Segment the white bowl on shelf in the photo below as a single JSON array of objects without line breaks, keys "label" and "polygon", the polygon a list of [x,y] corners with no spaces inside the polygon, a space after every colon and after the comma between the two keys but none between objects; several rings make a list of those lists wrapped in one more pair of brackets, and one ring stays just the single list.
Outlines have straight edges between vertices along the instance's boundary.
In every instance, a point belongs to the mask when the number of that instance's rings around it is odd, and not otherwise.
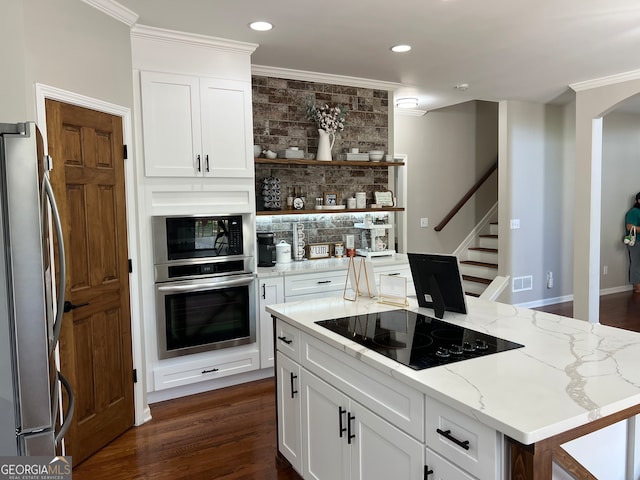
[{"label": "white bowl on shelf", "polygon": [[384,157],[384,151],[378,150],[372,150],[370,151],[369,152],[369,160],[372,161],[379,161],[383,159]]}]

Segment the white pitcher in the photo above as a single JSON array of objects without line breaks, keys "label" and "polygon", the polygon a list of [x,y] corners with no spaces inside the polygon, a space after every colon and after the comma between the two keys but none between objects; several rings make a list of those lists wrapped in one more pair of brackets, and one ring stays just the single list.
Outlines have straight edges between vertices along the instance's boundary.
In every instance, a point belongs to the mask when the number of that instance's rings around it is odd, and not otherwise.
[{"label": "white pitcher", "polygon": [[322,129],[318,129],[319,137],[319,141],[316,159],[319,160],[332,161],[332,150],[335,140],[335,133],[328,133]]}]

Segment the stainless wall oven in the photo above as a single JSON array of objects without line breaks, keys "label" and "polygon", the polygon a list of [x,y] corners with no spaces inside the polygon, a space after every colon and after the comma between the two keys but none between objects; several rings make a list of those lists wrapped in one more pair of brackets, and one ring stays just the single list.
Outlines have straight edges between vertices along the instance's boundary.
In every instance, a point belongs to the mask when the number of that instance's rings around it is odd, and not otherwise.
[{"label": "stainless wall oven", "polygon": [[162,359],[256,342],[255,276],[253,256],[246,253],[253,252],[253,246],[248,240],[253,236],[247,232],[248,221],[241,215],[198,215],[194,216],[157,216],[152,218],[154,250],[156,303],[158,342],[158,356]]}]

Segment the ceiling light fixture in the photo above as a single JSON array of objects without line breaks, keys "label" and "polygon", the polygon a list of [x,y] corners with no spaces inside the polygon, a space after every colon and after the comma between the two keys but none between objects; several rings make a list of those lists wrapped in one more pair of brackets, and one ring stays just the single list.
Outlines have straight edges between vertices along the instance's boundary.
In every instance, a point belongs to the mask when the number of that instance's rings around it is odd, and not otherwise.
[{"label": "ceiling light fixture", "polygon": [[464,91],[468,90],[469,86],[469,84],[467,83],[462,83],[455,86],[455,88],[459,91]]},{"label": "ceiling light fixture", "polygon": [[274,26],[270,23],[265,21],[256,21],[249,24],[249,27],[254,30],[259,31],[267,31],[271,30]]},{"label": "ceiling light fixture", "polygon": [[414,97],[404,97],[402,98],[398,98],[396,101],[396,107],[401,108],[416,108],[418,105],[418,99]]},{"label": "ceiling light fixture", "polygon": [[407,52],[411,50],[411,46],[402,44],[403,45],[396,45],[391,47],[391,51],[395,52],[396,53],[402,53]]}]

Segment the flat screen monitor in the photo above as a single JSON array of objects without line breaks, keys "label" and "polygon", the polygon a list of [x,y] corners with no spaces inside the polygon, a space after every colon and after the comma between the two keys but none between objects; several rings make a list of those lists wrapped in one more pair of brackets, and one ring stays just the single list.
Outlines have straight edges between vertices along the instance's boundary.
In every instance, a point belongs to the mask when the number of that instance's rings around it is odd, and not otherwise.
[{"label": "flat screen monitor", "polygon": [[418,253],[408,253],[409,262],[419,306],[433,309],[436,317],[442,319],[445,311],[467,313],[465,296],[462,286],[462,281],[459,269],[458,260],[455,255]]}]

